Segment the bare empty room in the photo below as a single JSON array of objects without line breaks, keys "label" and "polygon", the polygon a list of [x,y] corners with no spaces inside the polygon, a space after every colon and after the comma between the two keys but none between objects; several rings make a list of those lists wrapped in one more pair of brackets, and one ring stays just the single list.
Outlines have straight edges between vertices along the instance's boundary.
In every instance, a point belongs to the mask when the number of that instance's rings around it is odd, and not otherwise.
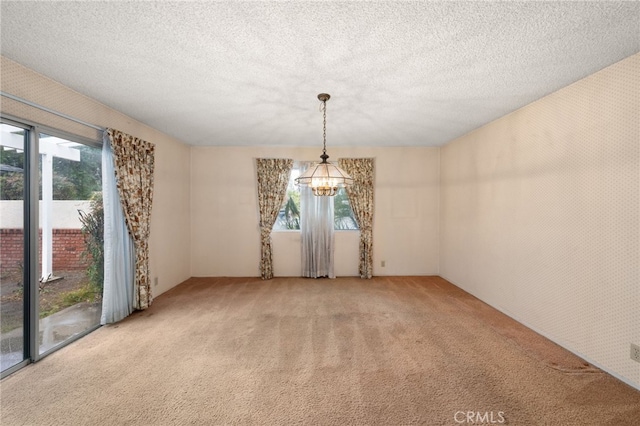
[{"label": "bare empty room", "polygon": [[3,425],[120,424],[156,425],[299,424],[319,425],[492,424],[529,425],[634,425],[640,417],[640,6],[637,2],[190,1],[100,2],[2,1],[0,39],[0,305],[1,347],[0,418]]}]

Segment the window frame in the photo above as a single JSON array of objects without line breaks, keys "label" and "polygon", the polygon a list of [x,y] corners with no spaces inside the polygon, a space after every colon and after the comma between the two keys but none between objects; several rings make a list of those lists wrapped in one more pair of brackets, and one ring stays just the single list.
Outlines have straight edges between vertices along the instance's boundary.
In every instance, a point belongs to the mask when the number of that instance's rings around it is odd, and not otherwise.
[{"label": "window frame", "polygon": [[[285,233],[290,232],[300,232],[299,223],[297,228],[287,228],[279,225],[281,224],[281,215],[286,213],[286,206],[290,199],[289,192],[293,189],[300,195],[300,187],[295,182],[295,178],[301,174],[300,167],[306,161],[300,160],[295,160],[291,170],[286,194],[273,227],[272,228],[272,232],[281,232]],[[346,193],[345,188],[339,188],[339,195],[345,194],[343,199],[347,201],[348,208],[351,213],[350,218],[355,226],[355,228],[336,228],[336,216],[335,201],[338,194],[333,196],[334,202],[334,232],[349,232],[360,231],[359,227],[355,218]],[[298,221],[300,218],[301,206],[298,204],[296,205],[298,212]]]}]

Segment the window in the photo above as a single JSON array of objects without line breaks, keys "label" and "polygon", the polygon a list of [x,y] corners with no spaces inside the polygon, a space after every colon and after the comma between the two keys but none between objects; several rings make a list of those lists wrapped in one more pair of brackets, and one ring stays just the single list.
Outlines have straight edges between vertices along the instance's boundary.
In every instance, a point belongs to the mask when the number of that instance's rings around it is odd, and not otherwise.
[{"label": "window", "polygon": [[[285,198],[273,229],[275,231],[300,230],[300,190],[294,180],[301,174],[303,167],[303,162],[295,162],[292,169]],[[338,192],[334,197],[334,230],[357,230],[359,229],[352,210],[349,203],[348,197],[344,188],[340,188]]]}]

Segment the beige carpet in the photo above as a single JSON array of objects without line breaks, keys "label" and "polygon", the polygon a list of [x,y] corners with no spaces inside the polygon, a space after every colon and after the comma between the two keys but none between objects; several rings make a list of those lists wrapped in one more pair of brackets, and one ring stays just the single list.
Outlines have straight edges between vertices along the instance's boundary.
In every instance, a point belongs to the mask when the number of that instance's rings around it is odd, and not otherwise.
[{"label": "beige carpet", "polygon": [[135,314],[117,325],[105,327],[0,382],[2,425],[210,425],[243,424],[270,425],[400,425],[411,424],[444,425],[469,424],[468,411],[474,424],[545,425],[633,425],[640,419],[640,393],[518,324],[438,277],[382,277],[371,280],[340,278],[335,280],[231,278],[191,279],[156,299],[149,310]]}]

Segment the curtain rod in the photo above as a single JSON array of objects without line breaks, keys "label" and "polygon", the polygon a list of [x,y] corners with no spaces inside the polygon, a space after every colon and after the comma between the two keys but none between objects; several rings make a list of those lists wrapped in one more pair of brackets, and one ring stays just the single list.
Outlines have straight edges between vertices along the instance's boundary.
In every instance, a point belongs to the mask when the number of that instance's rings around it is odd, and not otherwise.
[{"label": "curtain rod", "polygon": [[8,98],[22,103],[58,116],[94,129],[99,131],[103,131],[106,129],[83,121],[63,113],[58,112],[49,108],[43,106],[30,101],[2,91],[0,91],[0,95]]}]

